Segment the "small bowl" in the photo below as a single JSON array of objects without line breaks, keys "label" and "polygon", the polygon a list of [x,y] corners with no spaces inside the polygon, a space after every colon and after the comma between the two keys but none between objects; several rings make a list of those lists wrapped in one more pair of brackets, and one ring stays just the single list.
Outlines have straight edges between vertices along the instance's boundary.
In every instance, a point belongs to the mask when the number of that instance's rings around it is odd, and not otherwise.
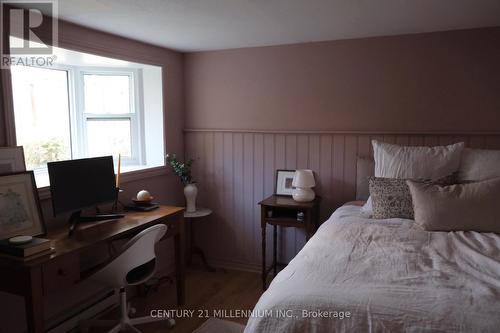
[{"label": "small bowl", "polygon": [[149,200],[139,200],[136,198],[132,198],[132,200],[136,205],[141,206],[146,206],[150,205],[152,201],[154,198],[152,197],[151,196]]}]

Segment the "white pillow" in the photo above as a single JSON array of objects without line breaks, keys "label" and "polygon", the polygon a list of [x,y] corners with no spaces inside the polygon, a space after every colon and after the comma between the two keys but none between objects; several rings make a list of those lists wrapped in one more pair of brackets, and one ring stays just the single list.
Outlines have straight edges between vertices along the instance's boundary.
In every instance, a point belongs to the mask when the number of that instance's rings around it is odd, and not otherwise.
[{"label": "white pillow", "polygon": [[[439,179],[450,175],[459,169],[462,152],[464,148],[464,143],[462,142],[446,146],[425,147],[423,146],[403,146],[380,142],[376,140],[372,140],[375,164],[375,177],[407,179]],[[372,214],[372,202],[370,196],[366,203],[361,209],[363,213]]]},{"label": "white pillow", "polygon": [[371,196],[369,196],[366,202],[361,208],[361,212],[368,216],[369,218],[373,213],[373,207],[372,200]]},{"label": "white pillow", "polygon": [[461,157],[464,146],[463,142],[458,143],[446,146],[426,147],[420,146],[403,146],[379,142],[375,140],[372,140],[375,164],[375,177],[406,179],[437,179],[447,176],[459,170]]},{"label": "white pillow", "polygon": [[459,176],[458,174],[459,181],[481,181],[500,177],[500,150],[464,149],[459,169]]}]

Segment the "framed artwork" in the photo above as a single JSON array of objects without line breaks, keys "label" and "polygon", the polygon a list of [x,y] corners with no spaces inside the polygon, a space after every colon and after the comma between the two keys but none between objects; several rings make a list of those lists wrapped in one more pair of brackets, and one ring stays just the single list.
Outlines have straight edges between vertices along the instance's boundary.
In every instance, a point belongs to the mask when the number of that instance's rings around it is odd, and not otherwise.
[{"label": "framed artwork", "polygon": [[275,194],[278,195],[288,196],[292,196],[293,188],[292,184],[295,173],[295,170],[277,170],[276,175]]},{"label": "framed artwork", "polygon": [[45,228],[42,215],[33,171],[8,174],[0,176],[0,239],[4,239],[20,235],[36,236],[45,234]]},{"label": "framed artwork", "polygon": [[26,171],[24,155],[23,146],[19,146],[17,147],[0,147],[0,174],[5,174],[17,172],[21,172]]}]

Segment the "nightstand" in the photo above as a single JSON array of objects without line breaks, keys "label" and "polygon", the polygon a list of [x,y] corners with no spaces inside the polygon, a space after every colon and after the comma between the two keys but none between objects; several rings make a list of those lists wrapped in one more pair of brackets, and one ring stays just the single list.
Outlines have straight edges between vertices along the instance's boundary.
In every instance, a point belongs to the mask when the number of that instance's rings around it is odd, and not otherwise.
[{"label": "nightstand", "polygon": [[[307,241],[315,232],[319,225],[319,211],[320,197],[316,197],[312,202],[296,202],[290,197],[273,195],[258,203],[261,207],[262,248],[262,274],[263,290],[267,290],[266,282],[267,276],[272,269],[275,277],[277,273],[277,266],[282,265],[277,262],[277,226],[299,228],[305,231]],[[266,228],[268,224],[273,226],[273,261],[269,269],[266,265]]]}]

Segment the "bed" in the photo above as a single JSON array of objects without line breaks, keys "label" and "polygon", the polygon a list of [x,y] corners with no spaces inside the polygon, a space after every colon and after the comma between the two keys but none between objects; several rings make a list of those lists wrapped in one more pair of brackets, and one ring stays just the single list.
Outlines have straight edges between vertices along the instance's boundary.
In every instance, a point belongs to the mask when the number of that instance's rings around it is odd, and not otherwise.
[{"label": "bed", "polygon": [[400,332],[498,332],[500,328],[500,235],[492,233],[464,232],[426,232],[419,228],[412,220],[398,219],[375,220],[366,218],[359,206],[345,205],[335,211],[285,269],[276,276],[255,307],[244,332]]}]

